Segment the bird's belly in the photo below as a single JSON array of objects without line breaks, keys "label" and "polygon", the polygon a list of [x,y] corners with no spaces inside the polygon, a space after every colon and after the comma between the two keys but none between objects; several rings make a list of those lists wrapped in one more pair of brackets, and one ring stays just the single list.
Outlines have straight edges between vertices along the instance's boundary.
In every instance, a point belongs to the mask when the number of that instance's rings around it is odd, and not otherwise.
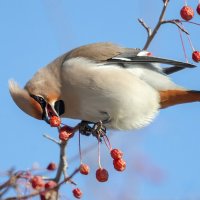
[{"label": "bird's belly", "polygon": [[120,94],[104,96],[96,94],[93,98],[85,98],[81,103],[81,112],[78,118],[84,120],[95,122],[100,121],[109,121],[105,125],[107,128],[123,130],[139,129],[149,124],[155,117],[158,111],[159,107],[158,99],[157,95],[153,91],[152,95],[149,91],[145,91],[151,96],[144,94],[138,93],[130,94],[132,93],[127,94],[126,88]]},{"label": "bird's belly", "polygon": [[[88,68],[79,66],[79,68],[75,66],[76,70],[67,68],[67,74],[65,71],[64,83],[66,92],[64,97],[66,106],[66,110],[65,117],[74,118],[94,122],[107,120],[110,117],[110,123],[105,124],[108,128],[124,130],[137,129],[149,124],[154,119],[159,108],[159,93],[153,88],[143,81],[126,70],[114,67],[104,68]],[[79,76],[76,75],[79,70]]]},{"label": "bird's belly", "polygon": [[[77,93],[72,92],[71,95],[72,99],[66,103],[66,108],[68,111],[65,117],[89,121],[93,122],[104,121],[109,121],[105,126],[112,129],[125,130],[138,129],[143,127],[149,124],[155,117],[159,109],[159,97],[158,92],[145,83],[139,80],[135,80],[130,84],[125,85],[119,81],[112,81],[113,86],[104,85],[104,88],[80,88],[72,87],[70,91],[77,91]],[[69,96],[67,100],[70,100]],[[79,101],[75,100],[79,99]]]}]

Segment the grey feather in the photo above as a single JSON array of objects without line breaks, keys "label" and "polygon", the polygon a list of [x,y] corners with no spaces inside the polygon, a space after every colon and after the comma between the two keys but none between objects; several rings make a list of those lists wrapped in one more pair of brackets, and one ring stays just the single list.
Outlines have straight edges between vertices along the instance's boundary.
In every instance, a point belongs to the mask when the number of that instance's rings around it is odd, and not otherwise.
[{"label": "grey feather", "polygon": [[135,63],[159,63],[163,64],[176,65],[177,67],[186,68],[184,67],[192,68],[196,67],[195,65],[188,63],[178,61],[169,59],[162,58],[149,56],[139,56],[129,57],[125,57],[130,60],[126,60],[128,61],[122,59],[122,60],[119,59],[120,55],[119,56],[112,58],[106,61],[109,62],[115,63],[118,62]]}]

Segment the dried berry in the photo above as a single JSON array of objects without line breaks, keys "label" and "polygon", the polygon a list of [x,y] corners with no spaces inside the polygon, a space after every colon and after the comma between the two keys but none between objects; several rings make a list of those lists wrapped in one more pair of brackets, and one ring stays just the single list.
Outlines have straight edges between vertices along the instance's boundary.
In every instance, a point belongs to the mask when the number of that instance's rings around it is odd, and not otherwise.
[{"label": "dried berry", "polygon": [[32,181],[30,181],[33,188],[38,190],[43,188],[45,184],[41,176],[35,176],[30,180]]},{"label": "dried berry", "polygon": [[61,121],[60,117],[56,116],[52,116],[49,121],[52,128],[53,127],[59,127],[61,123]]},{"label": "dried berry", "polygon": [[54,181],[47,181],[49,182],[45,183],[45,187],[46,189],[50,189],[56,187],[57,185],[58,184]]},{"label": "dried berry", "polygon": [[200,51],[194,51],[192,54],[192,59],[196,62],[200,62]]},{"label": "dried berry", "polygon": [[185,20],[188,21],[192,19],[194,15],[194,12],[192,8],[188,6],[184,6],[181,10],[180,13],[181,17]]},{"label": "dried berry", "polygon": [[73,136],[74,132],[74,129],[72,127],[66,126],[64,126],[60,128],[59,132],[59,136],[60,140],[65,141],[66,141]]},{"label": "dried berry", "polygon": [[200,15],[200,2],[197,6],[196,10],[199,15]]},{"label": "dried berry", "polygon": [[126,167],[126,162],[122,159],[114,159],[113,162],[114,168],[118,171],[124,171]]},{"label": "dried berry", "polygon": [[90,171],[90,169],[88,165],[86,164],[82,164],[80,165],[80,169],[79,169],[81,174],[86,175],[88,175]]},{"label": "dried berry", "polygon": [[82,197],[82,193],[80,189],[78,188],[76,188],[72,191],[74,196],[75,197],[79,199]]},{"label": "dried berry", "polygon": [[44,192],[41,192],[40,195],[40,200],[47,200],[46,195],[48,193]]},{"label": "dried berry", "polygon": [[98,170],[97,168],[96,175],[96,179],[100,182],[106,182],[108,179],[109,175],[107,170],[103,168],[99,168]]},{"label": "dried berry", "polygon": [[47,166],[47,170],[51,170],[52,171],[56,169],[57,167],[58,166],[54,163],[53,162],[49,163],[49,165]]},{"label": "dried berry", "polygon": [[112,149],[110,152],[112,158],[114,159],[118,159],[122,158],[123,154],[123,152],[121,150],[117,149]]}]

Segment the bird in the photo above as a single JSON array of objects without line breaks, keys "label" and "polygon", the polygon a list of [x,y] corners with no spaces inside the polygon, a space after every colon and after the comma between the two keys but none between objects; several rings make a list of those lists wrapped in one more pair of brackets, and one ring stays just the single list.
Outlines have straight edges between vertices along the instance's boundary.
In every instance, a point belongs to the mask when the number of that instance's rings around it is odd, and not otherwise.
[{"label": "bird", "polygon": [[189,63],[168,59],[153,56],[150,52],[136,48],[125,48],[119,45],[108,42],[101,42],[89,44],[73,49],[57,58],[44,67],[38,70],[30,80],[25,84],[24,88],[20,88],[18,84],[13,80],[9,80],[9,90],[12,97],[17,106],[23,111],[29,115],[37,119],[46,121],[48,123],[51,116],[57,116],[64,118],[78,119],[86,122],[95,123],[102,122],[106,128],[117,130],[133,130],[142,128],[150,124],[158,114],[160,110],[166,108],[180,104],[196,102],[200,101],[200,91],[187,89],[173,82],[169,76],[171,74],[186,68],[193,68],[197,66]]}]

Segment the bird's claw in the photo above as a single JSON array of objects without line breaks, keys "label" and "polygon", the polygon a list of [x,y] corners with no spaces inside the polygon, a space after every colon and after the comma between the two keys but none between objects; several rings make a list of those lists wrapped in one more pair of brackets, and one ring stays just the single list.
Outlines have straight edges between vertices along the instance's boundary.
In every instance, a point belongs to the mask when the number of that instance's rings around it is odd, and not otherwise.
[{"label": "bird's claw", "polygon": [[92,128],[89,124],[91,123],[86,121],[81,121],[80,125],[79,126],[79,131],[81,134],[86,136],[90,136],[92,132]]},{"label": "bird's claw", "polygon": [[96,123],[95,122],[92,128],[92,135],[97,138],[97,139],[101,141],[101,137],[103,137],[106,133],[106,128],[103,124],[102,121],[100,121]]},{"label": "bird's claw", "polygon": [[99,140],[102,141],[101,138],[102,137],[106,134],[106,127],[104,126],[102,121],[97,122],[95,123],[86,121],[82,121],[80,124],[79,128],[79,132],[83,135],[88,136],[92,134],[95,137]]}]

